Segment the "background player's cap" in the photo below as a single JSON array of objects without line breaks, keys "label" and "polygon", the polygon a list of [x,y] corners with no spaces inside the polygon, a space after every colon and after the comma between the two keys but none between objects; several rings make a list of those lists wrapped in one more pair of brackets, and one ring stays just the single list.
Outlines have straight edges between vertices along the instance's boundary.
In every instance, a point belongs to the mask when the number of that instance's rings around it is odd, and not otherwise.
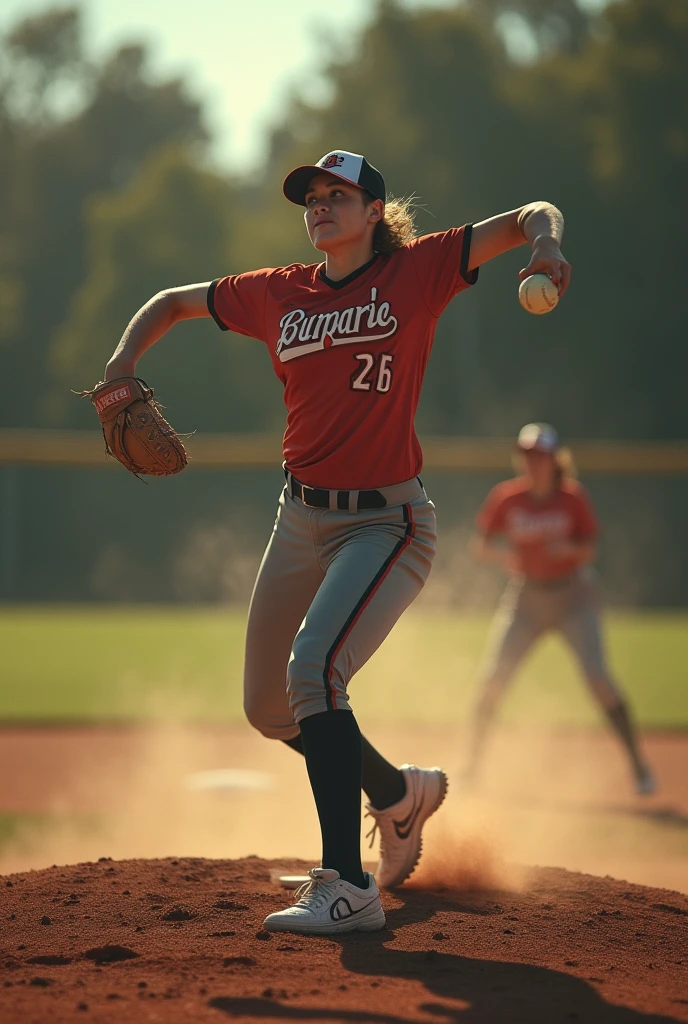
[{"label": "background player's cap", "polygon": [[551,453],[555,452],[559,446],[559,437],[554,427],[546,423],[531,423],[524,426],[519,433],[517,443],[518,448],[525,451],[537,451]]},{"label": "background player's cap", "polygon": [[293,204],[305,206],[305,193],[313,177],[318,173],[329,172],[332,176],[369,192],[376,198],[385,202],[386,198],[385,182],[380,172],[367,161],[364,156],[344,151],[333,151],[323,156],[315,165],[302,165],[291,171],[284,180],[283,187],[284,194]]}]

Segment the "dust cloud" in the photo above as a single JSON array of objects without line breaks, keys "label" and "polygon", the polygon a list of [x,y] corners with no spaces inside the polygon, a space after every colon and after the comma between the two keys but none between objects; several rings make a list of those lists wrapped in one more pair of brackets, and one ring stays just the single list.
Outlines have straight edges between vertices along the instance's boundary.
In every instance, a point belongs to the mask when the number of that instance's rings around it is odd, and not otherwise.
[{"label": "dust cloud", "polygon": [[[302,758],[282,744],[266,740],[248,727],[201,728],[164,723],[145,729],[7,730],[0,741],[0,810],[48,814],[49,825],[27,825],[1,848],[0,869],[3,873],[108,857],[115,858],[185,856],[232,858],[254,854],[272,859],[302,858],[318,864],[320,847],[316,816]],[[444,765],[451,779],[447,801],[424,829],[424,855],[411,884],[425,888],[521,890],[528,882],[524,865],[555,866],[688,892],[688,809],[683,781],[688,763],[688,744],[682,736],[648,737],[648,749],[662,785],[658,795],[644,800],[633,794],[626,767],[611,737],[604,733],[500,731],[494,739],[478,789],[466,793],[457,782],[463,736],[452,729],[420,726],[370,729],[369,738],[393,761]],[[363,854],[374,863],[375,850]]]},{"label": "dust cloud", "polygon": [[223,858],[260,854],[273,858],[303,855],[315,859],[320,846],[303,759],[281,744],[271,743],[249,729],[199,729],[169,723],[133,731],[108,728],[13,732],[4,736],[2,761],[14,757],[14,793],[0,796],[6,810],[48,814],[47,824],[26,823],[2,849],[0,867],[2,873],[109,856],[114,858],[184,856]]},{"label": "dust cloud", "polygon": [[459,827],[454,833],[443,818],[439,831],[433,835],[432,841],[428,842],[419,866],[408,883],[408,888],[439,891],[446,890],[458,892],[491,891],[523,891],[527,882],[527,873],[523,868],[506,862],[498,839],[492,835],[475,832],[461,835]]},{"label": "dust cloud", "polygon": [[601,730],[499,730],[494,737],[479,781],[472,790],[462,789],[457,777],[444,806],[427,827],[425,854],[415,879],[431,888],[446,879],[448,889],[492,888],[519,889],[528,884],[526,866],[554,866],[688,892],[688,801],[682,781],[688,768],[688,743],[683,735],[646,737],[646,748],[659,780],[659,791],[652,797],[636,796],[626,762],[612,736]]}]

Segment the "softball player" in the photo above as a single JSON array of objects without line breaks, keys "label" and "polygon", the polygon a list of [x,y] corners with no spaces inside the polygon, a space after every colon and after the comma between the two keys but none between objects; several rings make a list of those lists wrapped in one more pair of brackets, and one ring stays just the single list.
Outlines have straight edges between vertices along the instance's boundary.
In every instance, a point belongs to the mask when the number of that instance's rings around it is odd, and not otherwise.
[{"label": "softball player", "polygon": [[564,222],[557,208],[540,201],[476,224],[417,238],[409,202],[387,199],[383,176],[361,155],[338,150],[289,173],[282,188],[287,199],[304,210],[306,230],[324,262],[260,270],[158,293],[132,320],[106,369],[106,379],[134,374],[136,360],[178,320],[211,315],[219,327],[256,338],[267,344],[274,370],[283,385],[287,419],[283,448],[286,479],[273,532],[258,574],[250,606],[245,654],[245,708],[249,721],[266,737],[282,740],[304,756],[322,831],[322,861],[293,906],[266,919],[267,930],[325,933],[380,929],[385,921],[374,876],[362,871],[360,851],[361,787],[380,838],[379,885],[397,886],[411,874],[420,856],[422,826],[443,800],[447,780],[440,768],[393,767],[362,736],[349,704],[348,681],[376,650],[426,582],[435,552],[435,512],[420,479],[421,451],[414,429],[415,412],[438,318],[453,297],[477,281],[479,265],[527,241],[533,248],[526,274],[544,271],[565,291],[570,269],[559,249]]},{"label": "softball player", "polygon": [[591,564],[594,560],[597,525],[588,495],[580,484],[566,475],[571,462],[568,452],[560,447],[556,431],[547,423],[530,423],[521,429],[517,443],[517,458],[522,465],[523,475],[493,487],[476,518],[478,533],[471,545],[478,558],[500,564],[511,576],[493,623],[486,670],[474,718],[464,782],[474,781],[490,725],[507,686],[525,655],[544,632],[555,630],[561,633],[575,653],[593,696],[599,702],[629,757],[638,794],[654,793],[655,780],[640,752],[628,706],[607,667],[602,640],[599,584]]}]

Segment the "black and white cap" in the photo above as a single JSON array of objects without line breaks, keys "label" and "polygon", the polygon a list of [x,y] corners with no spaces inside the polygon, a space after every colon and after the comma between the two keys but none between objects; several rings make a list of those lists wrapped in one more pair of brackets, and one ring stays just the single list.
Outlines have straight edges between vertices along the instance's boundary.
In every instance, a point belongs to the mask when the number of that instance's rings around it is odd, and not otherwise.
[{"label": "black and white cap", "polygon": [[539,422],[525,425],[519,432],[517,443],[517,447],[524,451],[537,451],[549,453],[555,452],[559,446],[559,437],[554,427],[546,423]]},{"label": "black and white cap", "polygon": [[302,165],[291,171],[284,180],[283,191],[286,198],[295,204],[305,206],[305,194],[314,176],[323,172],[329,172],[333,176],[370,193],[376,198],[385,202],[386,198],[385,182],[380,172],[368,162],[364,156],[345,151],[333,151],[323,156],[315,165]]}]

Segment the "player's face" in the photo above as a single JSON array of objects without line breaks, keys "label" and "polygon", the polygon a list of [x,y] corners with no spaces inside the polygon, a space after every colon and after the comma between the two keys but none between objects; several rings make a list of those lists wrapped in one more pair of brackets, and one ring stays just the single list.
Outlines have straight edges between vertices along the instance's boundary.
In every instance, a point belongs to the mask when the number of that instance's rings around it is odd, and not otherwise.
[{"label": "player's face", "polygon": [[523,452],[526,475],[529,477],[535,487],[543,489],[553,486],[556,473],[556,464],[553,454],[532,449]]},{"label": "player's face", "polygon": [[368,233],[371,238],[376,223],[381,219],[384,208],[380,200],[376,200],[368,205],[364,203],[362,189],[346,184],[325,173],[316,176],[311,182],[305,197],[306,206],[305,221],[310,239],[316,249],[326,252],[334,251],[353,244],[359,244]]}]

